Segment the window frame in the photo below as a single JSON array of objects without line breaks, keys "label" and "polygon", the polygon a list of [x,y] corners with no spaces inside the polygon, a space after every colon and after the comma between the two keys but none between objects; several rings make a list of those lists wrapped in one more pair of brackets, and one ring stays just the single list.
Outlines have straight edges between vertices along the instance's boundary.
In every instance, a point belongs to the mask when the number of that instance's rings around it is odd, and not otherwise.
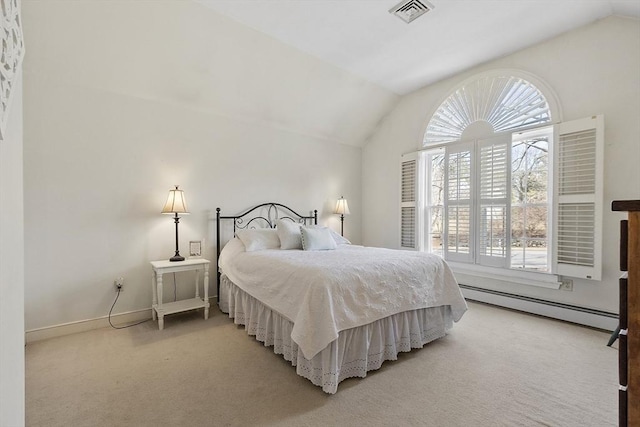
[{"label": "window frame", "polygon": [[[547,133],[553,137],[555,126],[549,123],[545,123],[525,128],[496,133],[490,136],[473,140],[459,141],[452,141],[428,147],[417,152],[423,179],[418,182],[418,192],[423,203],[418,205],[418,210],[423,221],[417,237],[418,244],[416,249],[431,253],[429,211],[430,207],[429,188],[431,183],[430,166],[427,161],[429,155],[439,153],[446,153],[447,147],[472,145],[473,154],[472,173],[475,187],[478,173],[476,150],[477,141],[488,141],[504,138],[509,138],[509,150],[511,152],[513,141],[540,133]],[[506,247],[506,259],[507,265],[498,267],[494,265],[484,265],[477,263],[475,257],[478,228],[478,222],[472,218],[472,224],[476,229],[470,237],[473,241],[470,252],[474,252],[470,261],[447,258],[446,253],[446,246],[448,237],[446,223],[446,203],[443,209],[443,257],[456,273],[520,284],[535,286],[553,289],[559,289],[562,281],[551,263],[546,272],[514,268],[510,267],[510,246]],[[551,245],[556,240],[552,238],[553,226],[552,217],[548,211],[547,219],[548,235],[548,260],[553,252]],[[549,211],[553,210],[554,191],[553,174],[548,173],[548,201]],[[477,199],[472,196],[472,216],[477,217],[479,208]],[[508,211],[511,211],[511,190],[509,185],[508,195]],[[549,152],[549,169],[553,170],[553,154]],[[511,225],[507,221],[507,231],[510,244],[511,241]],[[509,161],[509,174],[511,174],[511,166]],[[445,192],[447,184],[445,178]],[[508,182],[511,183],[511,175]]]},{"label": "window frame", "polygon": [[[511,152],[514,142],[540,135],[548,136],[550,140],[549,164],[551,169],[552,158],[553,136],[553,125],[546,124],[525,130],[509,131],[497,133],[490,137],[464,141],[454,141],[446,143],[421,151],[425,179],[423,191],[424,204],[420,206],[425,223],[424,229],[425,233],[420,239],[422,243],[421,247],[428,252],[432,252],[430,241],[431,230],[430,211],[435,205],[431,205],[431,190],[430,155],[439,154],[445,154],[445,164],[448,158],[448,154],[453,154],[463,151],[469,151],[471,155],[471,198],[468,204],[463,204],[470,206],[471,213],[470,226],[471,230],[468,254],[458,254],[448,251],[448,241],[449,237],[447,223],[449,205],[458,206],[460,202],[450,202],[445,195],[443,202],[443,258],[449,262],[496,268],[503,270],[547,275],[553,274],[550,261],[552,257],[552,219],[553,181],[552,174],[548,172],[547,185],[547,228],[548,232],[547,239],[548,250],[547,257],[547,271],[536,271],[527,269],[511,267],[510,249],[512,240],[510,219],[512,206],[511,197]],[[507,145],[506,170],[506,193],[502,201],[505,207],[505,221],[504,234],[508,242],[505,246],[504,256],[496,257],[481,254],[480,248],[481,218],[481,213],[483,202],[480,195],[481,151],[483,147],[498,145],[503,144]],[[445,192],[448,190],[449,178],[445,172],[444,182]]]},{"label": "window frame", "polygon": [[[555,164],[554,159],[556,151],[555,149],[556,125],[552,125],[541,126],[531,129],[513,132],[512,137],[512,144],[518,141],[522,141],[540,136],[545,136],[550,139],[548,141],[547,188],[547,239],[547,272],[537,272],[542,274],[551,273],[555,273],[553,258],[555,250],[555,241],[554,237],[555,229],[554,219],[555,203]],[[536,272],[531,270],[514,268],[510,269],[525,271]]]}]

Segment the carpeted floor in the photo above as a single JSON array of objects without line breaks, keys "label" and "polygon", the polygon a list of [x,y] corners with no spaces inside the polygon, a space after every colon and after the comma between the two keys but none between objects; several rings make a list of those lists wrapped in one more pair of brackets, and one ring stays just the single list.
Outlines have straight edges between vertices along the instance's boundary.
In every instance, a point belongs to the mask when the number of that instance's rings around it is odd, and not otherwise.
[{"label": "carpeted floor", "polygon": [[617,349],[606,347],[609,333],[476,303],[469,303],[470,309],[447,337],[400,356],[398,361],[386,362],[380,370],[372,372],[364,379],[350,379],[341,383],[336,395],[328,395],[295,373],[295,368],[256,341],[216,309],[206,322],[198,311],[165,318],[165,330],[160,332],[152,321],[122,331],[108,328],[32,343],[26,347],[26,426],[417,426],[617,426]]}]

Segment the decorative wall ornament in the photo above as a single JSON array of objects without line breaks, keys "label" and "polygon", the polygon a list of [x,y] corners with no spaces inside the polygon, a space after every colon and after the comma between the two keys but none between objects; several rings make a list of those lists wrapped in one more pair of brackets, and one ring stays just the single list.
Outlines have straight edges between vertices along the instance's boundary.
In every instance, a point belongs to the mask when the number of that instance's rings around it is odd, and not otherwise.
[{"label": "decorative wall ornament", "polygon": [[0,140],[4,139],[12,95],[15,92],[14,87],[21,65],[25,50],[22,29],[20,14],[19,0],[0,0],[0,33],[2,49],[0,56]]}]

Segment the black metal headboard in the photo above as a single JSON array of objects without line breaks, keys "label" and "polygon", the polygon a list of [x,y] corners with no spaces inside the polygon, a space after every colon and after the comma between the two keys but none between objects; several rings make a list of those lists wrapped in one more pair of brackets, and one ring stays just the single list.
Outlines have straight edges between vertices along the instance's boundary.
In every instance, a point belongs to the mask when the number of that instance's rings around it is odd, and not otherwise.
[{"label": "black metal headboard", "polygon": [[221,242],[220,238],[221,232],[221,220],[233,220],[233,235],[235,236],[238,230],[253,228],[275,228],[276,222],[280,219],[287,219],[298,223],[307,225],[311,223],[317,226],[317,210],[313,210],[313,215],[307,216],[301,215],[292,209],[282,204],[273,202],[267,202],[255,206],[238,215],[230,216],[220,216],[220,207],[216,208],[216,224],[217,230],[216,237],[217,241],[216,264],[217,288],[217,300],[220,300],[219,294],[220,290],[220,275],[218,262],[221,250]]}]

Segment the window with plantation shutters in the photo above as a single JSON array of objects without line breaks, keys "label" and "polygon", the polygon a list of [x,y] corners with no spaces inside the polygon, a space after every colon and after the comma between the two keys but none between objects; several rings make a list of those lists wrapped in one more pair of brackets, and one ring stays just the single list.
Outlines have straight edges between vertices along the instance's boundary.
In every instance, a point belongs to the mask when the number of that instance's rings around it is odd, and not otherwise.
[{"label": "window with plantation shutters", "polygon": [[444,251],[446,259],[465,262],[471,261],[474,255],[473,250],[474,239],[472,234],[473,210],[472,201],[473,159],[474,153],[472,144],[456,144],[445,149],[445,199],[444,203],[445,217],[445,240]]},{"label": "window with plantation shutters", "polygon": [[525,78],[517,76],[490,73],[473,79],[452,93],[440,106],[433,115],[425,132],[423,144],[429,146],[460,140],[466,128],[475,122],[484,121],[491,125],[495,132],[514,130],[534,125],[549,123],[551,120],[548,102],[538,88]]},{"label": "window with plantation shutters", "polygon": [[556,126],[556,183],[555,195],[557,204],[554,260],[557,274],[599,280],[601,276],[601,240],[603,164],[603,149],[604,121],[602,116],[594,116],[589,118],[563,123]]},{"label": "window with plantation shutters", "polygon": [[418,190],[418,182],[420,167],[420,153],[411,153],[402,157],[401,166],[401,187],[400,244],[401,248],[419,250],[418,233],[419,229],[418,224],[418,203],[419,199]]},{"label": "window with plantation shutters", "polygon": [[[452,261],[467,262],[494,267],[507,267],[509,258],[510,178],[511,138],[509,133],[499,137],[490,139],[464,143],[451,143],[444,148],[444,178],[446,190],[444,204],[444,258]],[[435,163],[431,162],[431,170],[435,169]],[[433,208],[426,210],[428,215]]]},{"label": "window with plantation shutters", "polygon": [[510,176],[511,141],[508,135],[500,138],[478,141],[478,203],[477,207],[478,225],[478,232],[477,247],[479,264],[498,267],[507,267],[509,242],[508,235],[509,214]]},{"label": "window with plantation shutters", "polygon": [[601,250],[603,117],[592,118],[516,132],[498,134],[491,138],[467,142],[452,142],[403,157],[402,224],[402,247],[423,249],[442,256],[449,261],[514,271],[542,273],[599,280],[601,276]]},{"label": "window with plantation shutters", "polygon": [[450,94],[434,112],[425,130],[422,151],[403,156],[401,233],[402,247],[427,251],[442,256],[460,271],[501,280],[508,277],[516,282],[558,289],[560,276],[576,277],[601,280],[603,150],[603,116],[598,116],[554,125],[551,112],[559,112],[559,107],[553,98],[547,98],[532,80],[536,78],[523,72],[494,70],[471,77]]},{"label": "window with plantation shutters", "polygon": [[[548,126],[523,132],[497,134],[491,138],[465,142],[451,142],[440,148],[427,149],[423,152],[426,166],[425,181],[418,181],[426,190],[418,189],[417,194],[426,193],[424,206],[416,211],[424,213],[424,248],[450,261],[467,263],[488,267],[547,273],[551,273],[549,231],[550,227],[549,204],[552,186],[549,175],[549,148],[552,143],[552,128]],[[422,226],[418,219],[417,227]]]},{"label": "window with plantation shutters", "polygon": [[445,213],[444,206],[444,200],[446,192],[445,183],[445,149],[439,149],[425,150],[423,158],[425,160],[426,180],[425,217],[425,232],[424,249],[429,252],[440,256],[444,256],[444,246],[443,248],[445,227],[444,218]]}]

